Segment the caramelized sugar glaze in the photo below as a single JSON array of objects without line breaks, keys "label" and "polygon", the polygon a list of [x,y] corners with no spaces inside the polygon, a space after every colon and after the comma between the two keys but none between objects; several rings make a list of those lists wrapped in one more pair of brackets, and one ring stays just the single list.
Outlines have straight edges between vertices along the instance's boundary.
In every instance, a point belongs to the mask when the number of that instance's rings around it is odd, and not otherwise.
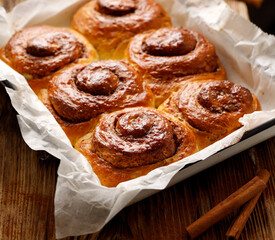
[{"label": "caramelized sugar glaze", "polygon": [[201,149],[224,137],[230,133],[241,127],[241,123],[237,120],[245,114],[248,114],[261,109],[260,105],[256,97],[247,89],[237,84],[227,81],[202,80],[188,81],[184,83],[181,89],[177,92],[172,94],[158,109],[168,113],[174,116],[179,120],[183,122],[187,122],[189,126],[195,134],[197,139],[199,148]]},{"label": "caramelized sugar glaze", "polygon": [[[100,114],[117,110],[127,107],[144,106],[152,106],[154,99],[150,89],[146,87],[141,78],[126,62],[115,60],[106,60],[104,61],[97,61],[90,64],[76,64],[67,68],[52,78],[53,79],[49,82],[48,91],[44,90],[39,94],[41,99],[50,109],[69,137],[73,145],[78,137],[82,136],[94,126]],[[78,130],[82,125],[83,131]]]},{"label": "caramelized sugar glaze", "polygon": [[153,0],[94,0],[89,2],[81,8],[78,11],[74,16],[71,26],[74,29],[78,31],[88,38],[90,42],[94,45],[98,52],[101,59],[119,59],[123,58],[125,49],[130,39],[135,35],[150,29],[157,29],[163,27],[171,26],[171,21],[169,16],[163,8],[158,3]]},{"label": "caramelized sugar glaze", "polygon": [[92,61],[97,59],[97,53],[91,44],[81,35],[72,29],[64,28],[60,28],[44,25],[46,26],[39,26],[26,28],[14,34],[7,44],[0,51],[0,58],[27,79],[29,84],[36,93],[38,92],[40,88],[46,88],[49,80],[55,72],[73,62]]},{"label": "caramelized sugar glaze", "polygon": [[192,30],[181,27],[170,27],[149,31],[143,34],[138,34],[132,39],[126,52],[126,58],[131,64],[135,68],[142,74],[145,81],[147,81],[154,94],[156,95],[156,106],[158,106],[173,92],[179,89],[183,81],[190,79],[226,79],[225,71],[218,58],[216,55],[214,45],[207,40],[204,36]]},{"label": "caramelized sugar glaze", "polygon": [[75,148],[83,154],[87,158],[101,182],[101,184],[110,187],[115,187],[118,183],[132,179],[146,174],[150,171],[158,167],[167,165],[191,154],[197,151],[196,140],[191,130],[185,126],[185,124],[178,121],[172,117],[153,108],[138,107],[140,108],[128,108],[105,115],[100,121],[94,131],[88,134],[78,141]]}]

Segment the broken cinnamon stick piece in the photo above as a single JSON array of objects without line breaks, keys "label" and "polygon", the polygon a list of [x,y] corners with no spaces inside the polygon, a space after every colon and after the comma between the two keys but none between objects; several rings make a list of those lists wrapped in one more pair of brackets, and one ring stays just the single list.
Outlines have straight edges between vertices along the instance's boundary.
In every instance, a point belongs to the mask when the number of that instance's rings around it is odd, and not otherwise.
[{"label": "broken cinnamon stick piece", "polygon": [[266,170],[264,170],[259,172],[258,176],[256,176],[243,186],[224,200],[217,205],[204,215],[186,228],[187,233],[190,239],[194,239],[201,234],[210,227],[229,214],[241,206],[255,196],[260,192],[266,187],[266,182],[262,179],[266,179]]},{"label": "broken cinnamon stick piece", "polygon": [[[239,239],[241,233],[251,213],[255,207],[256,204],[262,192],[262,191],[259,193],[253,198],[245,204],[240,213],[228,230],[226,234],[226,239],[229,240],[235,240]],[[265,183],[266,185],[269,179],[270,175],[270,174],[267,170],[262,170],[258,175]]]}]

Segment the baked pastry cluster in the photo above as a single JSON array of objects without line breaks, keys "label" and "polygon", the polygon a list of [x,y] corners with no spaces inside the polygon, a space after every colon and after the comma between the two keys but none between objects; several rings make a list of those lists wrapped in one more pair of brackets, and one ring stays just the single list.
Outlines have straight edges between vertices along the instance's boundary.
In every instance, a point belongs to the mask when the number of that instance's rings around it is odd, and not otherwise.
[{"label": "baked pastry cluster", "polygon": [[259,101],[248,89],[227,80],[225,69],[216,54],[214,45],[197,31],[180,27],[172,27],[169,15],[155,0],[92,0],[79,9],[75,14],[70,28],[59,28],[51,26],[39,26],[26,28],[14,34],[7,44],[0,51],[0,58],[25,77],[30,86],[53,115],[70,140],[73,146],[87,158],[102,185],[113,188],[120,183],[146,174],[157,167],[165,166],[197,152],[231,133],[241,126],[238,120],[245,114],[261,109]]},{"label": "baked pastry cluster", "polygon": [[86,133],[93,129],[96,124],[103,113],[111,112],[117,110],[128,107],[143,106],[154,106],[154,97],[148,86],[144,84],[141,77],[134,71],[130,65],[123,61],[113,60],[102,60],[93,62],[89,64],[75,64],[61,71],[52,78],[48,85],[48,89],[42,89],[38,95],[39,97],[52,113],[67,135],[73,145],[75,145],[76,141]]}]

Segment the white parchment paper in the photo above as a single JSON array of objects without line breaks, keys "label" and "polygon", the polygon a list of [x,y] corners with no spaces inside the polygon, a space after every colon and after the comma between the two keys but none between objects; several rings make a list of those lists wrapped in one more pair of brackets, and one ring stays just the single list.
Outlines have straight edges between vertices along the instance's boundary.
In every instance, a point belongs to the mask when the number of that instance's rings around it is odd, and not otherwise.
[{"label": "white parchment paper", "polygon": [[[8,80],[14,88],[5,87],[18,114],[18,120],[23,138],[30,147],[35,150],[44,150],[60,159],[55,198],[55,214],[56,238],[86,234],[98,231],[123,208],[130,203],[135,201],[141,192],[155,192],[165,188],[173,176],[188,163],[204,159],[223,148],[239,141],[244,132],[275,117],[275,37],[265,33],[230,9],[223,1],[217,0],[158,0],[172,16],[173,25],[189,27],[198,31],[206,36],[216,47],[217,53],[226,69],[229,80],[249,88],[258,98],[262,105],[263,111],[247,115],[240,120],[244,126],[220,141],[197,153],[171,165],[153,170],[148,175],[120,184],[115,188],[108,188],[101,186],[97,177],[89,164],[81,154],[72,148],[65,134],[45,107],[31,90],[24,78],[0,61],[0,80]],[[4,9],[0,7],[0,48],[4,45],[15,31],[27,26],[42,24],[49,24],[57,26],[69,26],[73,14],[86,0],[29,0],[16,6],[11,13],[6,13]]]}]

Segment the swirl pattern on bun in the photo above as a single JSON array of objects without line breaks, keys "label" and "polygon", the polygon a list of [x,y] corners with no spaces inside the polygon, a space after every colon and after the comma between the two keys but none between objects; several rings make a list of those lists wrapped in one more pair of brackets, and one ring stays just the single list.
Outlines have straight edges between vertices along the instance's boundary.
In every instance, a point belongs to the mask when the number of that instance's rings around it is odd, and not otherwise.
[{"label": "swirl pattern on bun", "polygon": [[138,33],[140,33],[150,29],[157,29],[163,27],[171,26],[171,21],[169,16],[163,8],[158,3],[153,0],[92,0],[77,11],[73,18],[71,27],[86,36],[95,47],[97,50],[101,59],[122,59],[124,55],[124,52],[131,37]]},{"label": "swirl pattern on bun", "polygon": [[200,80],[196,81],[189,81],[185,82],[180,90],[165,101],[159,108],[159,110],[164,111],[174,116],[179,120],[188,124],[195,134],[197,139],[199,148],[201,149],[224,137],[239,128],[241,124],[238,119],[245,114],[248,114],[261,109],[259,102],[255,96],[246,88],[228,81]]},{"label": "swirl pattern on bun", "polygon": [[163,113],[153,108],[137,107],[139,108],[129,108],[108,114],[103,117],[93,132],[89,133],[77,142],[76,149],[84,155],[92,165],[93,169],[98,176],[102,184],[109,187],[114,187],[120,182],[132,179],[146,174],[157,167],[164,166],[192,154],[197,150],[195,137],[191,131],[182,123]]},{"label": "swirl pattern on bun", "polygon": [[192,30],[181,27],[170,27],[149,31],[145,33],[136,35],[131,41],[126,52],[126,58],[131,64],[135,68],[142,74],[156,96],[156,106],[158,106],[173,92],[179,89],[180,85],[185,81],[189,79],[226,79],[225,71],[216,54],[214,45],[207,40],[204,36]]},{"label": "swirl pattern on bun", "polygon": [[0,52],[0,58],[14,69],[25,77],[30,85],[36,93],[41,88],[46,87],[49,80],[54,73],[71,63],[79,62],[84,60],[87,61],[92,61],[97,59],[97,53],[91,44],[81,35],[72,29],[52,27],[53,26],[42,25],[44,26],[38,26],[26,28],[14,34],[5,47],[2,48]]}]

